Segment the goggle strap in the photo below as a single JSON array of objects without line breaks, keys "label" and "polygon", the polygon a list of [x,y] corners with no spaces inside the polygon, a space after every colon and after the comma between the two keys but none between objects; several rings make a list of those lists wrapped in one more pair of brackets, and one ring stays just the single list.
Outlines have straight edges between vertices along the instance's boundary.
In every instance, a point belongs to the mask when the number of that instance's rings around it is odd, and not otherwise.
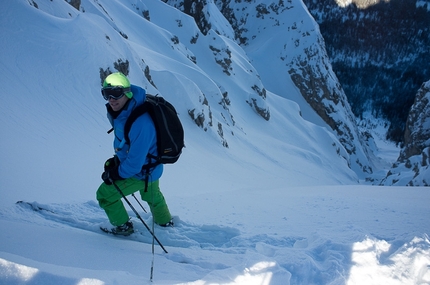
[{"label": "goggle strap", "polygon": [[131,87],[127,87],[115,86],[107,86],[109,87],[104,87],[103,86],[102,91],[107,90],[117,89],[121,88],[123,92],[129,92],[131,91]]}]

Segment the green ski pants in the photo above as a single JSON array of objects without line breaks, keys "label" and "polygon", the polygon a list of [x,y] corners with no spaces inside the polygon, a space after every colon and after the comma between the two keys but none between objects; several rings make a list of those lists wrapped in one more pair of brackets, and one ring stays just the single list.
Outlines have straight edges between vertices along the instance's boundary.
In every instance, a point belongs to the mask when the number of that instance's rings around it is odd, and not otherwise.
[{"label": "green ski pants", "polygon": [[[163,225],[169,222],[172,218],[164,197],[159,188],[159,180],[148,182],[147,190],[145,193],[145,182],[134,178],[127,178],[129,179],[115,181],[115,183],[121,190],[125,196],[130,195],[138,191],[139,191],[142,199],[148,203],[155,223]],[[100,207],[104,209],[111,224],[115,226],[118,226],[123,224],[129,220],[129,216],[121,200],[122,196],[115,187],[114,185],[107,185],[106,183],[102,183],[96,192],[96,196],[99,203]]]}]

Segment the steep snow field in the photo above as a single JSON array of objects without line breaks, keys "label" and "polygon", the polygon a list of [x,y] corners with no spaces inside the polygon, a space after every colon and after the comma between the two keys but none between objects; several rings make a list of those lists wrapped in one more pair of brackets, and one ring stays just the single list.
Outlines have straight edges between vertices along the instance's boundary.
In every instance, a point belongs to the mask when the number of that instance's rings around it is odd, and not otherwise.
[{"label": "steep snow field", "polygon": [[[0,80],[2,88],[0,110],[0,194],[0,284],[150,284],[150,269],[153,264],[153,284],[430,284],[430,206],[430,193],[426,187],[380,187],[360,185],[355,173],[348,168],[345,149],[327,129],[303,119],[297,103],[268,92],[264,102],[271,112],[270,121],[263,120],[245,101],[252,97],[249,85],[261,84],[241,48],[219,35],[199,36],[198,46],[192,51],[184,45],[170,46],[171,33],[133,12],[135,7],[152,9],[166,18],[165,26],[179,16],[188,27],[182,33],[175,31],[181,39],[198,32],[189,17],[159,1],[81,1],[86,13],[76,11],[64,1],[37,1],[38,9],[25,0],[1,2],[0,32],[4,37],[0,46]],[[107,222],[95,199],[95,192],[101,181],[102,163],[112,155],[112,136],[105,133],[109,128],[101,95],[99,69],[110,67],[118,58],[130,59],[130,81],[165,97],[177,107],[186,132],[186,148],[176,165],[166,166],[160,185],[176,222],[175,228],[155,228],[155,234],[169,252],[165,254],[156,242],[152,257],[152,239],[145,227],[130,213],[138,232],[125,239],[104,234],[97,228]],[[235,74],[227,78],[210,55],[208,46],[221,41],[235,51]],[[206,131],[195,124],[187,113],[192,108],[212,115],[213,125],[206,124]],[[382,165],[386,165],[395,160],[399,150],[379,142]],[[147,224],[152,227],[151,215],[143,212],[131,196],[133,203]],[[147,64],[150,68],[157,91],[142,74]],[[230,105],[222,107],[222,88],[229,90]],[[187,58],[196,55],[198,65],[194,64]],[[223,137],[218,131],[219,122],[223,125]],[[118,30],[128,35],[127,40],[120,36]],[[209,105],[201,104],[205,97]],[[33,204],[17,203],[22,200]]]}]

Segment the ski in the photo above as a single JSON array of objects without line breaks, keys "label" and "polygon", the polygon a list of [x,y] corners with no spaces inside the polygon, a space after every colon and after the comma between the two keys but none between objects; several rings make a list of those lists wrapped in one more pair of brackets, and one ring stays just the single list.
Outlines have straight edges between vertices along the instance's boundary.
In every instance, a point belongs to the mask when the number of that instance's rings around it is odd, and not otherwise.
[{"label": "ski", "polygon": [[99,229],[105,233],[110,234],[116,236],[123,237],[127,237],[135,233],[137,232],[135,231],[134,231],[127,235],[121,234],[117,234],[119,233],[114,232],[112,228],[104,227],[105,226],[100,226]]},{"label": "ski", "polygon": [[113,231],[109,229],[106,227],[104,227],[100,226],[100,230],[108,234],[110,234],[114,235]]},{"label": "ski", "polygon": [[36,203],[35,202],[33,203],[27,202],[20,200],[21,201],[17,201],[16,204],[19,204],[29,208],[36,212],[40,211],[44,211],[52,213],[56,213],[55,212],[46,208],[40,206]]},{"label": "ski", "polygon": [[[113,227],[106,218],[106,214],[95,201],[90,201],[82,203],[43,204],[38,202],[28,202],[24,200],[20,200],[15,203],[18,213],[22,219],[32,223],[36,222],[31,215],[35,214],[46,220],[63,226],[67,226],[100,234],[101,235],[130,240],[147,244],[152,244],[152,237],[142,223],[133,220],[134,232],[128,236],[115,235],[110,231]],[[179,216],[174,216],[174,227],[169,226],[163,227],[156,225],[155,228],[163,243],[169,246],[185,248],[196,247],[212,250],[228,251],[232,241],[236,237],[240,235],[240,231],[235,228],[210,224],[205,224],[201,225],[182,221]],[[152,224],[151,215],[147,213],[146,218],[150,224]]]},{"label": "ski", "polygon": [[[41,214],[45,213],[45,215],[49,215],[51,218],[54,216],[58,216],[61,221],[60,215],[59,215],[55,212],[51,210],[46,207],[42,206],[36,202],[33,202],[33,203],[20,200],[15,203],[26,209],[29,209],[35,212],[40,212]],[[100,226],[99,229],[105,233],[110,234],[117,236],[122,236],[126,237],[126,235],[119,235],[115,233],[109,228],[104,226]],[[52,219],[54,220],[56,220],[57,219]]]}]

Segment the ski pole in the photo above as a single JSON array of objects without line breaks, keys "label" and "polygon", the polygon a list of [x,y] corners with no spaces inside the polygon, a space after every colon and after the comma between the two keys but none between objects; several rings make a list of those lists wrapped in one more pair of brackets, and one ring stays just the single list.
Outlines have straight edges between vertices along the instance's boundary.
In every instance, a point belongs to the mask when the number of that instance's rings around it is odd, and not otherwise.
[{"label": "ski pole", "polygon": [[167,251],[155,235],[144,221],[142,218],[133,206],[129,201],[121,190],[112,179],[111,181],[112,183],[116,189],[121,195],[135,214],[137,218],[141,221],[152,236],[157,242],[163,250],[165,253],[169,253]]},{"label": "ski pole", "polygon": [[140,206],[145,213],[147,213],[147,212],[143,206],[133,193],[132,195],[136,201]]}]

